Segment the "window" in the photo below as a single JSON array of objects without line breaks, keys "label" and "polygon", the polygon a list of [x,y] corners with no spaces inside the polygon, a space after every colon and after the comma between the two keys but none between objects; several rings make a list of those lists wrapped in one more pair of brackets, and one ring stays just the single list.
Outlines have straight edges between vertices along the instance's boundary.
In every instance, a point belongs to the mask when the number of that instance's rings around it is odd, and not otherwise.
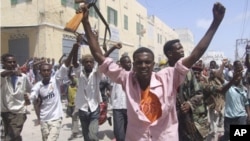
[{"label": "window", "polygon": [[110,7],[108,7],[107,11],[108,9],[108,22],[109,24],[113,24],[113,25],[117,26],[117,11]]},{"label": "window", "polygon": [[126,15],[124,15],[124,29],[128,30],[128,16]]},{"label": "window", "polygon": [[17,0],[11,0],[11,5],[13,5],[17,4]]},{"label": "window", "polygon": [[19,3],[27,2],[31,2],[33,0],[11,0],[11,5],[15,5]]},{"label": "window", "polygon": [[143,36],[143,30],[144,28],[142,24],[138,22],[137,21],[136,26],[137,35]]},{"label": "window", "polygon": [[157,42],[161,44],[162,42],[162,35],[158,34],[157,35]]},{"label": "window", "polygon": [[61,5],[68,7],[70,7],[76,9],[79,7],[79,4],[74,2],[74,0],[61,0]]}]

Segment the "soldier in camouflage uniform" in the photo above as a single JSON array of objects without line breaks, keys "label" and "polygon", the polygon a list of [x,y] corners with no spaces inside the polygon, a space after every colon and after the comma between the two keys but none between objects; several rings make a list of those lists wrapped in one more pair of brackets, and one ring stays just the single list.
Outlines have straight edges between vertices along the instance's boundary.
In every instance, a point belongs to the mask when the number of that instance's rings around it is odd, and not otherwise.
[{"label": "soldier in camouflage uniform", "polygon": [[197,107],[193,110],[193,116],[195,124],[198,130],[202,136],[204,141],[207,137],[209,132],[209,126],[208,122],[207,113],[206,105],[204,101],[203,87],[204,88],[207,84],[208,86],[208,82],[207,78],[202,75],[202,70],[203,70],[201,66],[195,65],[192,68],[192,70],[196,78],[198,83],[199,83],[201,89],[200,94],[196,96],[199,103],[197,103]]},{"label": "soldier in camouflage uniform", "polygon": [[224,80],[222,73],[223,70],[226,63],[227,62],[222,62],[222,64],[219,69],[214,68],[212,64],[213,61],[211,61],[210,64],[210,69],[208,81],[208,86],[205,88],[203,90],[205,102],[206,106],[207,104],[208,113],[208,117],[210,124],[210,133],[208,138],[212,139],[216,139],[217,138],[218,128],[219,122],[224,123],[220,120],[223,120],[223,110],[225,103],[224,99],[224,95],[215,91],[215,89],[219,88],[223,86]]}]

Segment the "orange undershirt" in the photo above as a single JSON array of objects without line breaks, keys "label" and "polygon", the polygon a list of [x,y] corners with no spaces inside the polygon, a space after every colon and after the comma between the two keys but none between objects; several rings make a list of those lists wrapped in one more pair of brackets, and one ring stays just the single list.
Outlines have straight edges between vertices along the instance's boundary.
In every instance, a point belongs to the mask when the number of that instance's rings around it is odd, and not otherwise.
[{"label": "orange undershirt", "polygon": [[158,119],[162,114],[161,105],[161,104],[157,96],[149,91],[150,90],[148,86],[145,90],[141,92],[141,97],[140,108],[141,110],[151,122],[151,123]]}]

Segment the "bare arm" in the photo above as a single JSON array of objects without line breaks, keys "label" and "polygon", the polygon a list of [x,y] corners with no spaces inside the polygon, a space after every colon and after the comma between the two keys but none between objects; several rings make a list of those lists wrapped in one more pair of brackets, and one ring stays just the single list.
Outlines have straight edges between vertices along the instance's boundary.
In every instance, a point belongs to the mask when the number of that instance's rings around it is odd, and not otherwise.
[{"label": "bare arm", "polygon": [[215,3],[213,9],[213,21],[210,26],[206,33],[197,45],[189,56],[183,60],[182,64],[189,68],[192,67],[193,64],[200,59],[200,58],[204,53],[208,47],[212,39],[220,24],[224,17],[225,11],[225,7],[219,3]]},{"label": "bare arm", "polygon": [[237,70],[235,70],[233,76],[232,80],[228,81],[230,82],[226,84],[226,85],[219,89],[217,91],[223,94],[225,94],[228,90],[234,83],[234,82],[240,78],[241,77],[242,77],[243,70],[241,69]]},{"label": "bare arm", "polygon": [[[77,38],[77,43],[74,44],[72,49],[64,63],[66,67],[69,67],[71,63],[71,61],[74,55],[75,56],[76,55],[75,59],[76,58],[77,58],[78,49],[80,46],[80,41],[82,40],[82,36],[80,35],[78,35]],[[77,62],[74,62],[76,60],[73,60],[73,63],[75,66],[76,64],[75,63]]]},{"label": "bare arm", "polygon": [[90,49],[91,53],[95,59],[98,63],[99,65],[102,64],[105,59],[105,56],[104,56],[96,38],[93,32],[92,32],[90,23],[88,17],[89,12],[87,6],[89,5],[85,5],[83,6],[82,7],[83,13],[83,17],[82,22],[86,35]]},{"label": "bare arm", "polygon": [[116,49],[118,49],[122,48],[122,44],[121,43],[117,43],[117,44],[113,46],[106,52],[105,52],[104,56],[107,57]]},{"label": "bare arm", "polygon": [[16,75],[17,76],[21,76],[21,71],[19,70],[6,70],[2,72],[1,73],[1,77],[11,76]]},{"label": "bare arm", "polygon": [[60,64],[64,63],[62,61],[63,57],[67,56],[64,54],[60,57],[60,58],[58,62],[60,66],[62,65]]}]

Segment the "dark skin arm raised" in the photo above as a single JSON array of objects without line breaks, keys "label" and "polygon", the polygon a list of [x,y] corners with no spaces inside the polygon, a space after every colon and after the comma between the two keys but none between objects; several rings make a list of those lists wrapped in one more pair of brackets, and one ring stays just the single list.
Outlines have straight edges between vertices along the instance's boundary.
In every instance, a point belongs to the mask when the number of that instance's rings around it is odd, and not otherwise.
[{"label": "dark skin arm raised", "polygon": [[118,43],[116,44],[110,48],[107,52],[105,52],[104,56],[107,57],[116,49],[121,49],[122,48],[122,44],[120,43]]},{"label": "dark skin arm raised", "polygon": [[[76,55],[75,59],[76,58],[77,58],[78,49],[80,46],[80,41],[82,40],[82,36],[80,35],[78,35],[77,38],[77,43],[74,44],[72,49],[64,63],[66,67],[69,67],[71,65],[71,61],[74,55],[75,56]],[[78,62],[73,60],[73,65],[76,66],[78,65],[74,63]]]},{"label": "dark skin arm raised", "polygon": [[95,34],[92,32],[90,23],[88,18],[89,12],[87,6],[88,6],[87,4],[81,7],[83,12],[83,17],[82,21],[83,27],[85,31],[88,42],[90,49],[91,53],[95,59],[98,63],[99,65],[102,64],[105,59],[105,58],[104,54],[103,54],[101,49],[96,38]]},{"label": "dark skin arm raised", "polygon": [[211,41],[219,26],[224,17],[225,12],[225,8],[222,4],[218,3],[215,3],[213,7],[213,20],[209,28],[203,37],[188,57],[183,60],[182,64],[188,68],[192,67],[193,64],[199,60],[204,53],[208,47]]},{"label": "dark skin arm raised", "polygon": [[232,80],[228,81],[230,82],[228,83],[224,86],[216,90],[218,91],[218,92],[223,94],[224,96],[225,94],[228,90],[235,82],[235,81],[241,77],[243,72],[243,69],[237,69],[239,70],[235,70],[233,76]]}]

